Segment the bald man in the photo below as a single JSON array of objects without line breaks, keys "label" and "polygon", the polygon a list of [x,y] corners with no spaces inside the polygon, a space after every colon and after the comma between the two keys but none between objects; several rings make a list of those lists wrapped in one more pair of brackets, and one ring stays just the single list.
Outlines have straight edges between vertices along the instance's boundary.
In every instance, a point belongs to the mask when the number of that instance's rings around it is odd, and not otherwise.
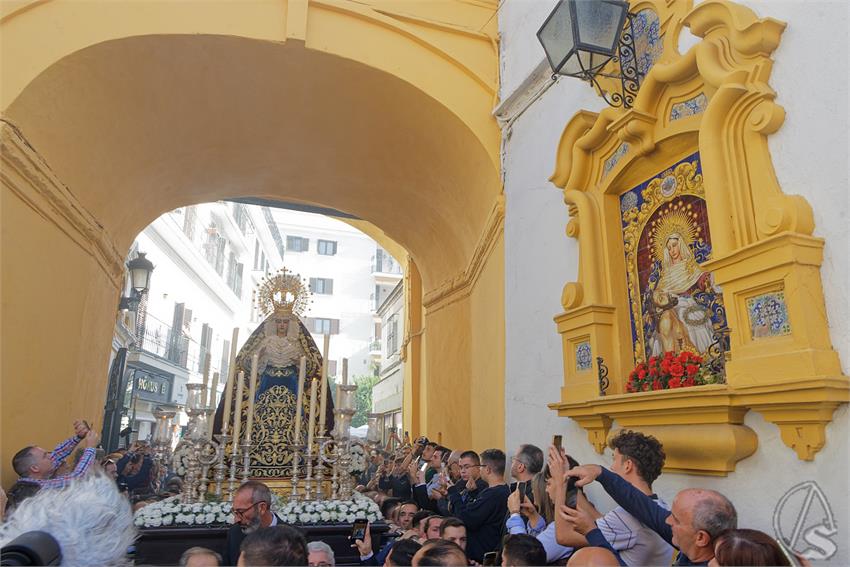
[{"label": "bald man", "polygon": [[585,547],[579,549],[574,552],[567,563],[567,567],[620,567],[620,563],[615,556],[610,550],[599,547]]},{"label": "bald man", "polygon": [[[572,468],[566,475],[577,478],[576,486],[583,487],[596,479],[614,500],[627,511],[679,551],[674,565],[684,566],[693,565],[707,565],[714,556],[714,541],[723,531],[737,528],[737,514],[733,505],[725,496],[713,490],[685,489],[678,493],[670,510],[665,509],[649,496],[645,494],[618,475],[598,465],[585,465]],[[589,544],[604,547],[613,551],[597,529],[586,534]]]}]

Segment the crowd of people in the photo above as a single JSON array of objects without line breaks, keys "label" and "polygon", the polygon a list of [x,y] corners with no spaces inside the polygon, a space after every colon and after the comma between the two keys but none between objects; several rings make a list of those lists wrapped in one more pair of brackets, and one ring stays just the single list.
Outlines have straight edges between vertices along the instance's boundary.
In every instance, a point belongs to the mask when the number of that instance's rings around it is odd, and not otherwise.
[{"label": "crowd of people", "polygon": [[[556,444],[545,451],[531,444],[521,445],[510,458],[500,449],[454,451],[424,438],[405,444],[394,436],[393,445],[370,450],[369,464],[356,489],[379,504],[387,529],[376,539],[370,526],[352,536],[351,546],[361,565],[505,565],[631,566],[654,565],[786,565],[806,562],[802,557],[791,557],[775,539],[757,530],[739,528],[735,505],[717,491],[692,488],[681,490],[669,503],[652,491],[666,461],[662,445],[654,438],[635,431],[622,431],[608,442],[614,458],[610,469],[596,464],[579,464]],[[39,530],[53,535],[61,548],[63,564],[86,565],[122,564],[128,561],[127,551],[135,537],[130,500],[121,495],[155,490],[156,479],[162,480],[143,445],[136,445],[124,453],[97,458],[97,435],[83,421],[75,422],[75,434],[51,451],[29,446],[16,453],[12,464],[20,479],[10,491],[10,514],[0,527],[0,544],[4,545],[24,533]],[[232,499],[233,522],[222,553],[197,546],[186,550],[179,564],[194,567],[221,565],[304,565],[323,567],[336,565],[334,549],[324,541],[308,541],[303,531],[274,513],[270,488],[257,480],[241,484]],[[584,493],[584,487],[597,482],[618,505],[602,514]],[[76,499],[81,509],[71,520],[64,511],[74,508]],[[76,460],[68,459],[80,445]]]}]

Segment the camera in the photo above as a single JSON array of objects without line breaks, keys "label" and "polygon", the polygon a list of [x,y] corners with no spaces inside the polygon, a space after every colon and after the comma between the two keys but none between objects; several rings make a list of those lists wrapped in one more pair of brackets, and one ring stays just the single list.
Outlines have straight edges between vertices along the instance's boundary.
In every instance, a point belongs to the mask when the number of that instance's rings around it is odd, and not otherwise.
[{"label": "camera", "polygon": [[0,566],[47,565],[60,565],[62,556],[59,544],[50,534],[42,531],[30,531],[22,534],[0,549]]}]

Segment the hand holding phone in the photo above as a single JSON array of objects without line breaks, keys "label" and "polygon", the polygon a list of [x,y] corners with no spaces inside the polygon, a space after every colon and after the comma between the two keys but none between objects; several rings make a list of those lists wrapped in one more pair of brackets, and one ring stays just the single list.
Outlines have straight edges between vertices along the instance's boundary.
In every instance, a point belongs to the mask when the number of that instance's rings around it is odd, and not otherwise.
[{"label": "hand holding phone", "polygon": [[494,552],[488,552],[484,554],[482,562],[482,566],[493,566],[498,565],[498,552],[492,551]]},{"label": "hand holding phone", "polygon": [[521,505],[525,500],[526,494],[526,482],[522,481],[523,482],[518,482],[517,486],[517,490],[519,494],[519,499]]},{"label": "hand holding phone", "polygon": [[554,445],[559,452],[562,448],[562,435],[554,435],[552,444]]}]

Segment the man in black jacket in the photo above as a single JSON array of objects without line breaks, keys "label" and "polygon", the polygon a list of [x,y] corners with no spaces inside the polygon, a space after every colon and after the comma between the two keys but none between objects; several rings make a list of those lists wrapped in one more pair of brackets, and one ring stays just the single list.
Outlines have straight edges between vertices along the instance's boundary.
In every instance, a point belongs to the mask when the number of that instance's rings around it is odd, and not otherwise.
[{"label": "man in black jacket", "polygon": [[271,494],[267,485],[258,481],[247,481],[238,488],[233,498],[232,509],[235,522],[228,531],[223,565],[236,565],[240,555],[240,547],[243,540],[248,534],[255,532],[259,529],[282,524],[283,520],[270,511]]},{"label": "man in black jacket", "polygon": [[463,521],[468,531],[467,556],[480,563],[485,553],[498,548],[504,518],[507,511],[507,502],[510,492],[504,478],[506,461],[505,453],[498,449],[489,449],[480,454],[480,477],[487,483],[487,487],[474,497],[464,500],[460,492],[451,491],[449,495],[452,513]]}]

